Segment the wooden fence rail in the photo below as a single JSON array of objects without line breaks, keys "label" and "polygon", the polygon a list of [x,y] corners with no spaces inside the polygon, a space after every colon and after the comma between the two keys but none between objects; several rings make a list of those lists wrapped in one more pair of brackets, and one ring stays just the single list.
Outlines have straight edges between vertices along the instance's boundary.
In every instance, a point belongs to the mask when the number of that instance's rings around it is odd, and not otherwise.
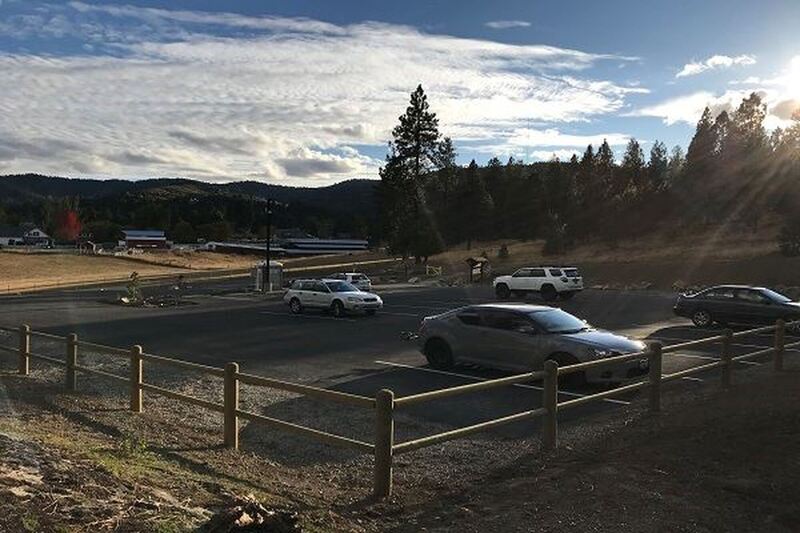
[{"label": "wooden fence rail", "polygon": [[[308,437],[325,443],[374,455],[374,495],[383,498],[392,494],[392,465],[394,456],[523,420],[542,419],[541,439],[544,450],[558,447],[558,412],[643,389],[649,389],[649,411],[660,411],[662,384],[721,367],[722,386],[727,389],[732,383],[733,363],[773,354],[775,370],[783,370],[785,351],[800,347],[800,341],[785,343],[786,322],[780,320],[774,325],[737,332],[726,330],[723,334],[663,347],[660,343],[650,343],[644,351],[560,367],[555,361],[546,361],[543,370],[425,392],[399,398],[389,389],[379,390],[373,398],[239,372],[238,363],[229,363],[222,368],[146,353],[137,345],[126,349],[80,340],[75,333],[65,337],[31,329],[28,325],[12,328],[0,326],[0,331],[18,334],[18,348],[0,345],[0,352],[18,354],[18,374],[29,375],[31,358],[65,367],[65,385],[68,390],[78,390],[78,373],[100,376],[129,384],[130,411],[142,413],[144,391],[223,414],[223,433],[225,446],[236,450],[239,446],[239,418]],[[543,379],[541,406],[517,413],[395,444],[395,409],[531,381]],[[374,439],[372,443],[327,432],[239,409],[239,384],[265,387],[374,410]],[[647,379],[597,393],[559,402],[559,377],[587,370],[630,362],[647,356],[649,364]],[[220,404],[147,383],[143,379],[144,361],[223,378],[223,403]],[[720,359],[669,374],[663,374],[662,355],[721,342]],[[78,364],[81,347],[129,360],[129,373],[127,377]],[[743,336],[774,331],[774,346],[735,356],[731,354],[732,341]],[[65,342],[64,360],[31,351],[31,337]]]}]

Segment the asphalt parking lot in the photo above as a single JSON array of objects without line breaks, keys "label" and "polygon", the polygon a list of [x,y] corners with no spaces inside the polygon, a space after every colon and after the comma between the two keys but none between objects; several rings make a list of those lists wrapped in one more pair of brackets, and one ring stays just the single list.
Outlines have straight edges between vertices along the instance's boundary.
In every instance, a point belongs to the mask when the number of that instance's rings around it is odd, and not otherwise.
[{"label": "asphalt parking lot", "polygon": [[[0,324],[13,327],[25,321],[35,329],[63,335],[74,332],[86,340],[122,347],[141,343],[147,352],[218,366],[236,360],[244,371],[371,396],[382,388],[390,388],[399,396],[500,377],[507,374],[494,370],[462,366],[447,372],[430,369],[414,344],[401,338],[402,331],[415,331],[422,317],[472,303],[495,301],[490,287],[451,288],[435,287],[379,291],[386,306],[377,316],[350,316],[339,320],[319,311],[292,316],[282,301],[245,293],[247,279],[192,284],[184,298],[192,304],[174,308],[128,308],[107,303],[122,287],[75,289],[0,299]],[[586,291],[572,300],[555,304],[597,326],[645,340],[659,340],[666,345],[719,334],[719,329],[700,330],[672,315],[673,295],[654,291]],[[531,383],[457,397],[408,409],[406,413],[416,419],[458,427],[540,406],[540,383]],[[664,356],[665,374],[718,359],[719,344]],[[770,346],[772,335],[753,335],[735,340],[734,356]],[[636,398],[630,393],[569,412],[568,421],[586,410],[619,408]],[[717,381],[718,374],[710,373],[681,380],[672,386],[700,386],[704,381]],[[564,400],[590,393],[598,389],[590,387],[562,392]],[[531,431],[522,424],[500,430],[509,435]],[[170,286],[147,287],[149,294],[169,293]],[[760,362],[737,363],[737,370]]]}]

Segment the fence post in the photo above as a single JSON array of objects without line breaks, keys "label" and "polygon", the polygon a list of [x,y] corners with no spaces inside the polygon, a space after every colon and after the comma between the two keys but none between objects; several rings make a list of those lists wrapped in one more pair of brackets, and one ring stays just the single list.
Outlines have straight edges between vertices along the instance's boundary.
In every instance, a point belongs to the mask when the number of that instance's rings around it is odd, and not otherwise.
[{"label": "fence post", "polygon": [[392,490],[392,464],[394,440],[394,421],[393,414],[395,397],[393,391],[387,389],[383,389],[377,392],[375,399],[376,405],[375,435],[374,494],[376,498],[385,498],[391,496]]},{"label": "fence post", "polygon": [[775,338],[774,343],[775,354],[774,363],[774,369],[777,371],[782,371],[783,369],[785,345],[785,333],[786,325],[784,320],[779,319],[776,324]]},{"label": "fence post", "polygon": [[230,362],[225,365],[224,384],[224,444],[226,448],[238,450],[239,443],[238,441],[239,433],[237,412],[239,405],[239,382],[237,376],[239,369],[239,364]]},{"label": "fence post", "polygon": [[733,367],[731,357],[732,357],[731,350],[733,338],[733,331],[730,329],[726,329],[724,335],[722,342],[721,352],[722,370],[722,384],[723,388],[728,388],[731,386],[732,378],[732,373]]},{"label": "fence post", "polygon": [[649,362],[649,401],[650,411],[658,413],[661,409],[661,394],[662,372],[662,342],[652,342],[649,346],[648,354]]},{"label": "fence post", "polygon": [[77,387],[76,369],[78,350],[78,336],[73,333],[67,336],[66,343],[66,363],[65,384],[67,391],[75,391]]},{"label": "fence post", "polygon": [[545,376],[543,386],[543,397],[542,404],[546,411],[543,421],[542,434],[542,445],[545,450],[551,450],[556,448],[558,443],[557,433],[558,433],[557,407],[558,399],[558,362],[549,360],[544,363]]},{"label": "fence post", "polygon": [[29,375],[30,371],[31,334],[30,333],[31,329],[29,325],[24,324],[20,326],[19,335],[19,350],[18,373],[22,375]]},{"label": "fence post", "polygon": [[143,351],[141,345],[135,345],[131,347],[130,364],[130,411],[140,413],[143,411],[143,392],[141,387],[143,380],[143,362],[142,355]]}]

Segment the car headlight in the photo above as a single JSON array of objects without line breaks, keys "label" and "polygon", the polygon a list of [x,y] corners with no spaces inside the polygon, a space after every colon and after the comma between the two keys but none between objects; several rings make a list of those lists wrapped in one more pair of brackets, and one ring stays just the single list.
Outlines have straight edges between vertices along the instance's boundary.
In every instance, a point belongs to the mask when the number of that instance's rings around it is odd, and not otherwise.
[{"label": "car headlight", "polygon": [[605,349],[592,348],[590,351],[591,355],[596,358],[603,358],[611,356],[614,353],[610,350]]},{"label": "car headlight", "polygon": [[348,303],[349,302],[362,302],[362,299],[358,297],[351,297],[353,296],[347,298]]}]

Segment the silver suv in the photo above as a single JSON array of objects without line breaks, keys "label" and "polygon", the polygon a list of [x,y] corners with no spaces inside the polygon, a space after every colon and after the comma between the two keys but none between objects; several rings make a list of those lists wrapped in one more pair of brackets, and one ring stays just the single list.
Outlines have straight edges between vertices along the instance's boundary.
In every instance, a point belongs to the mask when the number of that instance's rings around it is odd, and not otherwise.
[{"label": "silver suv", "polygon": [[[588,323],[560,309],[544,306],[508,303],[504,304],[484,304],[465,307],[423,319],[418,336],[419,348],[433,368],[446,369],[458,363],[465,362],[514,371],[528,372],[542,369],[545,360],[551,359],[563,366],[629,353],[641,352],[645,347],[643,342],[591,327]],[[648,360],[644,357],[640,360],[589,370],[583,375],[576,373],[575,381],[614,383],[646,373],[648,368]]]},{"label": "silver suv", "polygon": [[316,308],[330,311],[336,317],[344,316],[348,312],[363,312],[370,315],[375,314],[383,305],[381,298],[375,294],[363,291],[344,281],[333,279],[301,279],[293,281],[284,295],[284,300],[289,306],[292,313],[298,314],[307,308]]}]

